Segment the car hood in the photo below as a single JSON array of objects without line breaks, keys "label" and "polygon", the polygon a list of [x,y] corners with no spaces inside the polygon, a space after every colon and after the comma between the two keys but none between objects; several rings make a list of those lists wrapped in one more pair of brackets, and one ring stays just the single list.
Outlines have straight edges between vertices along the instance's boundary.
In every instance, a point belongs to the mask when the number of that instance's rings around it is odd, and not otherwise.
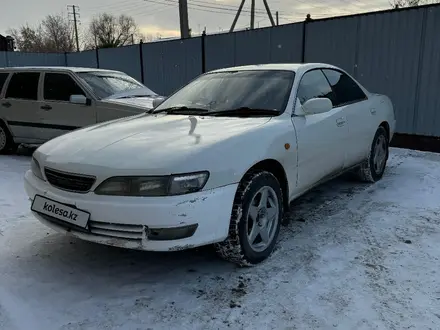
[{"label": "car hood", "polygon": [[131,96],[134,97],[153,96],[151,97],[157,96],[157,94],[147,87],[143,87],[139,88],[131,89],[120,92],[113,94],[106,98],[104,99],[117,99]]},{"label": "car hood", "polygon": [[123,98],[115,99],[109,98],[101,100],[102,102],[116,104],[120,104],[138,107],[145,108],[145,110],[148,110],[153,108],[153,100],[161,96],[144,96],[142,97],[135,97]]},{"label": "car hood", "polygon": [[209,155],[217,155],[214,157],[226,157],[227,155],[216,154],[215,147],[224,146],[218,149],[219,154],[234,146],[234,139],[270,121],[270,117],[245,118],[188,116],[160,114],[154,115],[143,114],[135,116],[128,117],[80,129],[56,138],[45,143],[35,152],[35,156],[47,166],[66,171],[87,173],[96,175],[106,171],[111,171],[113,175],[120,173],[122,175],[148,172],[149,175],[159,175],[195,171],[211,160],[206,160],[207,154],[203,152],[209,148]]}]

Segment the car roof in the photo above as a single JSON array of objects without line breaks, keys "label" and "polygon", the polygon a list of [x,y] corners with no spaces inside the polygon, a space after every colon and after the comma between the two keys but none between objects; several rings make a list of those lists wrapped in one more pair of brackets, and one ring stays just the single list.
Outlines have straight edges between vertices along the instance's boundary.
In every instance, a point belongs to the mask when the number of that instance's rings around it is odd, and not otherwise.
[{"label": "car roof", "polygon": [[266,64],[248,65],[232,67],[224,68],[211,71],[212,72],[222,72],[235,71],[258,70],[281,70],[297,72],[310,70],[310,69],[327,67],[325,68],[338,68],[332,65],[323,63],[272,63],[270,64]]},{"label": "car roof", "polygon": [[81,67],[77,67],[55,66],[23,66],[21,67],[2,67],[1,66],[0,71],[27,71],[27,70],[31,71],[40,70],[61,71],[82,72],[89,72],[93,71],[98,72],[112,72],[116,73],[117,72],[119,73],[120,71],[103,69],[93,68]]}]

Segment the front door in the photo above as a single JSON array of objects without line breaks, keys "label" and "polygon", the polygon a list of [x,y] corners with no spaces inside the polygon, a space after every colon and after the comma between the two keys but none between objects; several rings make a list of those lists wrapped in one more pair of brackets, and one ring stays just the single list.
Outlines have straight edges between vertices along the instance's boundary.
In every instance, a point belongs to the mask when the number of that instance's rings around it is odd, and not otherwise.
[{"label": "front door", "polygon": [[[325,113],[301,116],[293,116],[292,121],[296,131],[298,146],[298,178],[297,185],[298,191],[302,191],[306,190],[323,179],[342,170],[344,165],[346,154],[346,145],[348,142],[348,127],[346,119],[338,107],[333,109]],[[297,99],[297,107],[312,98],[321,97],[325,97],[329,98],[333,101],[333,96],[331,88],[321,70],[313,70],[306,73],[302,78],[298,88]]]},{"label": "front door", "polygon": [[66,72],[45,72],[43,79],[43,99],[39,110],[39,114],[44,130],[44,136],[45,140],[49,140],[53,138],[78,128],[96,123],[96,110],[93,106],[82,104],[71,103],[69,98],[73,95],[87,95],[70,74]]}]

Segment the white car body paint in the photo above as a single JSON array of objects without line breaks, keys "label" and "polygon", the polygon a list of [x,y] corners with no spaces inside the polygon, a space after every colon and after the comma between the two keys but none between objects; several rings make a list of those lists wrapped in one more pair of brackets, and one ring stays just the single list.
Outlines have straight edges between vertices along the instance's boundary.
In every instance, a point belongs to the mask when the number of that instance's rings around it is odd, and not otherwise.
[{"label": "white car body paint", "polygon": [[[144,250],[163,251],[188,248],[222,241],[227,237],[233,201],[239,183],[245,173],[254,165],[264,160],[277,160],[283,167],[287,176],[289,202],[329,177],[336,175],[366,159],[375,133],[380,124],[386,122],[389,126],[390,138],[394,135],[395,119],[391,102],[388,97],[370,93],[361,86],[369,99],[365,101],[333,109],[328,112],[314,115],[298,116],[301,106],[296,97],[297,89],[302,77],[307,71],[318,68],[336,68],[330,65],[319,64],[276,64],[238,67],[232,70],[290,70],[296,73],[289,100],[284,112],[280,116],[240,118],[159,114],[133,116],[91,126],[63,135],[44,144],[35,151],[34,156],[42,168],[48,167],[67,172],[97,176],[97,180],[88,193],[82,194],[63,191],[38,178],[29,170],[25,177],[25,189],[31,200],[38,194],[91,213],[91,221],[114,224],[141,225],[150,228],[169,228],[192,224],[199,224],[194,235],[185,239],[166,241],[150,241],[144,236],[140,243],[72,230],[68,232],[80,238],[100,243]],[[188,173],[209,170],[210,176],[202,191],[186,195],[163,197],[122,197],[97,195],[92,191],[107,178],[117,176],[155,176]],[[61,232],[67,230],[35,214],[40,221]]]}]

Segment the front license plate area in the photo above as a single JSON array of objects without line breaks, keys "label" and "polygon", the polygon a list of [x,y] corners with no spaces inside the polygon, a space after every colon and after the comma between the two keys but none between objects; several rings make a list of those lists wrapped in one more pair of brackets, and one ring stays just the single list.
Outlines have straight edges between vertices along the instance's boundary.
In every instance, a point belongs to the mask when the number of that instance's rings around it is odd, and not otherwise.
[{"label": "front license plate area", "polygon": [[82,228],[86,228],[90,217],[90,213],[82,210],[77,209],[67,205],[45,197],[38,195],[36,195],[33,202],[31,206],[32,211],[46,215],[61,221],[69,223]]}]

